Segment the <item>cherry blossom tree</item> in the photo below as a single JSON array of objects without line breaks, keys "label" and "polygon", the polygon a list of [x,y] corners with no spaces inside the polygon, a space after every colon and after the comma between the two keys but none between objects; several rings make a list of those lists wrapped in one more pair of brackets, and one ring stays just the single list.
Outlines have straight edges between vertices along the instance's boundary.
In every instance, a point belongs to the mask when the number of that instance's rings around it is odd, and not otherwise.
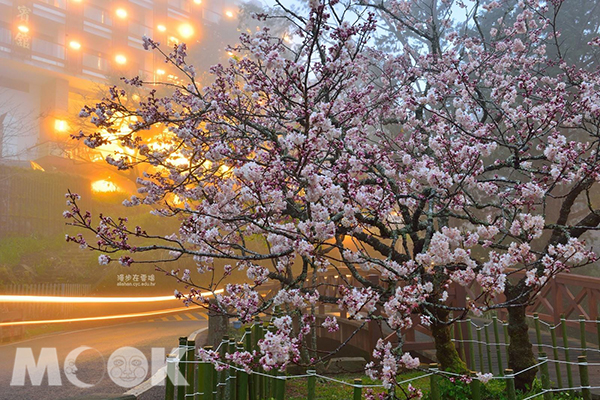
[{"label": "cherry blossom tree", "polygon": [[[396,343],[381,338],[366,371],[391,388],[402,369],[418,367],[418,361],[402,351],[402,330],[411,326],[415,315],[432,330],[441,367],[460,372],[467,370],[450,340],[450,325],[470,312],[476,314],[507,307],[511,322],[511,367],[519,371],[534,362],[523,315],[527,304],[554,275],[597,260],[580,236],[599,227],[600,211],[593,192],[600,177],[598,146],[600,131],[600,75],[545,57],[545,44],[553,32],[540,4],[535,1],[520,2],[516,22],[483,36],[464,35],[453,29],[449,15],[419,20],[410,16],[414,1],[359,2],[346,5],[334,0],[311,0],[306,11],[286,10],[285,18],[295,27],[291,44],[265,30],[243,35],[229,64],[211,67],[215,83],[199,88],[194,67],[186,62],[186,44],[177,45],[167,54],[152,38],[145,38],[145,48],[161,52],[188,82],[174,87],[168,97],[152,92],[134,108],[125,107],[121,100],[127,89],[112,88],[107,99],[80,112],[101,130],[109,130],[123,118],[130,118],[129,132],[116,138],[121,145],[135,149],[136,156],[107,157],[106,161],[121,170],[144,164],[146,172],[138,178],[139,194],[123,202],[128,206],[152,204],[158,217],[181,219],[180,229],[167,236],[128,226],[127,219],[99,215],[98,221],[79,208],[77,194],[67,194],[70,209],[64,212],[70,223],[95,234],[93,242],[82,235],[66,239],[101,252],[99,263],[184,263],[193,258],[194,269],[158,266],[185,286],[175,294],[188,304],[196,303],[249,323],[259,313],[278,307],[287,311],[273,320],[277,330],[268,333],[257,354],[235,353],[226,357],[245,367],[282,368],[291,362],[309,366],[332,355],[315,352],[314,340],[319,329],[336,330],[339,322],[332,316],[316,327],[315,306],[328,303],[346,311],[349,318],[380,323],[400,338]],[[373,10],[398,31],[406,30],[426,41],[406,40],[393,49],[376,47],[379,25]],[[448,287],[452,285],[479,285],[482,293],[462,308],[448,302]],[[336,295],[325,295],[316,283],[319,275],[333,270],[352,279],[336,287]],[[142,132],[158,125],[169,129],[161,147],[151,146]],[[77,136],[92,148],[110,140],[94,132],[82,132]],[[226,289],[209,305],[198,292]],[[262,298],[260,289],[275,282],[279,289],[275,296]],[[135,88],[146,85],[140,78],[125,79],[125,83]],[[227,279],[236,271],[246,271],[246,281]],[[201,357],[214,361],[217,355],[203,351]],[[525,278],[512,278],[523,270]],[[378,284],[367,278],[378,275]]]}]

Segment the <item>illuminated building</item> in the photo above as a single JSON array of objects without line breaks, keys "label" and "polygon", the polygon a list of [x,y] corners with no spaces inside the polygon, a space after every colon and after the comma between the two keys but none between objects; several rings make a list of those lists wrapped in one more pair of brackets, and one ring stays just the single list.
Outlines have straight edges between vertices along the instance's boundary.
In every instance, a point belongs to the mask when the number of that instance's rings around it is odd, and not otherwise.
[{"label": "illuminated building", "polygon": [[[216,43],[213,36],[226,29],[236,33],[237,21],[231,18],[233,10],[237,10],[236,0],[121,0],[0,0],[0,160],[33,160],[49,155],[61,155],[59,143],[67,139],[73,128],[69,121],[78,113],[80,105],[87,99],[97,99],[97,84],[117,83],[117,77],[138,75],[147,80],[170,76],[163,60],[155,53],[143,50],[141,36],[146,35],[165,45],[172,45],[181,39],[195,46]],[[36,122],[25,132],[11,132],[10,121],[25,115]]]}]

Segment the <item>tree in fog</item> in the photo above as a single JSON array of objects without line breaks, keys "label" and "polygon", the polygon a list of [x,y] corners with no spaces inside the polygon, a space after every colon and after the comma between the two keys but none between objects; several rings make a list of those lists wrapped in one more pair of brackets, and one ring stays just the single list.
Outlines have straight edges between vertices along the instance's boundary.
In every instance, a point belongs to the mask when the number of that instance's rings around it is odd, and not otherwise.
[{"label": "tree in fog", "polygon": [[[490,36],[456,28],[447,3],[387,2],[351,4],[352,12],[339,1],[313,0],[306,11],[289,11],[284,15],[294,28],[291,44],[266,29],[243,36],[228,64],[211,67],[214,83],[204,88],[196,80],[197,70],[187,62],[184,43],[163,54],[186,82],[175,86],[168,97],[152,92],[133,109],[123,105],[126,89],[113,87],[105,101],[81,111],[99,130],[111,130],[123,117],[131,120],[128,132],[113,139],[135,151],[136,156],[107,157],[106,162],[123,171],[142,164],[147,170],[138,180],[140,194],[125,201],[127,207],[150,203],[160,217],[180,219],[180,229],[165,238],[127,224],[127,220],[100,215],[98,221],[78,207],[78,195],[68,194],[70,223],[97,235],[92,241],[78,235],[67,239],[101,252],[99,262],[141,263],[174,262],[193,257],[195,270],[165,267],[183,286],[177,297],[247,321],[278,306],[287,312],[273,319],[278,331],[268,333],[257,354],[234,353],[227,358],[246,367],[281,368],[292,362],[308,366],[332,356],[318,353],[307,337],[321,329],[336,330],[339,324],[332,315],[317,327],[314,311],[318,304],[333,304],[358,321],[376,320],[388,332],[396,332],[397,341],[379,340],[367,373],[392,388],[401,369],[418,367],[418,360],[402,352],[401,330],[412,326],[414,314],[432,330],[441,367],[463,373],[467,371],[450,340],[450,324],[470,312],[476,314],[507,307],[512,321],[510,366],[517,372],[534,363],[523,314],[528,303],[556,274],[593,262],[597,257],[580,237],[586,231],[598,229],[600,208],[589,196],[600,178],[598,155],[600,128],[600,74],[547,59],[544,44],[553,32],[544,7],[532,0],[518,5],[513,24],[491,28]],[[478,284],[481,293],[461,308],[448,302],[448,286]],[[390,32],[410,32],[406,40],[395,46],[376,47],[380,33],[374,10]],[[327,295],[314,283],[326,270],[353,277]],[[78,137],[93,149],[110,140],[98,133],[82,131]],[[158,125],[168,129],[159,146],[149,142],[144,132]],[[276,296],[262,299],[258,291],[274,281],[280,286]],[[215,305],[209,305],[198,293],[223,288]],[[226,281],[233,270],[246,271],[247,283]],[[573,205],[583,199],[587,212],[575,219]],[[491,3],[469,16],[482,16],[502,5]],[[163,52],[156,42],[145,37],[146,48]],[[135,89],[146,83],[135,77],[125,82]],[[153,260],[135,258],[138,253],[156,252]],[[532,375],[520,374],[518,385],[524,387]],[[376,274],[379,284],[367,277]]]}]

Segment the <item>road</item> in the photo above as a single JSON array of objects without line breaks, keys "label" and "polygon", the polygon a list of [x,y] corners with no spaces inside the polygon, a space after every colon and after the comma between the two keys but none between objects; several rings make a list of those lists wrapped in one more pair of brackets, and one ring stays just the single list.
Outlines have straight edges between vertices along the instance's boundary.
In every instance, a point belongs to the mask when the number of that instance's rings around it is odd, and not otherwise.
[{"label": "road", "polygon": [[204,315],[198,312],[184,312],[156,319],[55,334],[0,346],[0,400],[28,400],[105,399],[117,396],[127,391],[129,387],[134,386],[149,378],[153,372],[164,365],[164,357],[177,345],[178,337],[187,335],[208,325]]}]

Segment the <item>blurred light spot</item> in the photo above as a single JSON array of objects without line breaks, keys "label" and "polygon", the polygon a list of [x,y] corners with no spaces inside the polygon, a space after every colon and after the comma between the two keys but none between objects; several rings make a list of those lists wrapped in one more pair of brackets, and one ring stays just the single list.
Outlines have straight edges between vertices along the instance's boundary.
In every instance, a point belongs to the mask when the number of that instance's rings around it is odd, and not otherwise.
[{"label": "blurred light spot", "polygon": [[115,60],[116,63],[121,64],[121,65],[126,64],[127,60],[127,59],[124,55],[120,54],[118,55],[116,55]]},{"label": "blurred light spot", "polygon": [[75,50],[79,50],[81,48],[81,44],[79,42],[75,41],[71,41],[69,44],[70,47]]},{"label": "blurred light spot", "polygon": [[[164,296],[146,297],[81,297],[59,296],[29,295],[0,295],[0,303],[40,303],[44,304],[49,303],[71,303],[75,304],[84,303],[143,303],[169,301],[178,301],[173,295]],[[215,294],[223,293],[223,289],[218,289],[213,292],[202,292],[199,294],[203,297],[209,297]]]},{"label": "blurred light spot", "polygon": [[227,17],[232,18],[233,18],[234,15],[232,11],[226,11],[225,14]]},{"label": "blurred light spot", "polygon": [[126,18],[128,14],[126,10],[122,8],[118,8],[120,9],[117,9],[115,13],[116,13],[117,17],[122,18],[122,19]]},{"label": "blurred light spot", "polygon": [[54,127],[57,132],[66,132],[68,129],[68,125],[66,121],[65,120],[57,119],[56,119],[54,123]]},{"label": "blurred light spot", "polygon": [[157,75],[164,75],[165,73],[165,71],[161,69],[157,69],[156,72]]},{"label": "blurred light spot", "polygon": [[194,28],[189,24],[186,23],[179,26],[178,31],[181,37],[185,38],[183,39],[190,38],[194,33]]},{"label": "blurred light spot", "polygon": [[160,24],[162,25],[158,25],[157,28],[160,32],[165,32],[167,28],[165,27],[167,26]]},{"label": "blurred light spot", "polygon": [[29,32],[29,28],[25,25],[19,25],[18,28],[19,31],[23,33],[27,33]]},{"label": "blurred light spot", "polygon": [[91,187],[92,192],[99,193],[113,193],[121,190],[117,186],[112,182],[108,180],[100,180],[92,182]]},{"label": "blurred light spot", "polygon": [[44,173],[45,169],[44,168],[34,161],[30,161],[31,168],[34,170],[43,171]]}]

